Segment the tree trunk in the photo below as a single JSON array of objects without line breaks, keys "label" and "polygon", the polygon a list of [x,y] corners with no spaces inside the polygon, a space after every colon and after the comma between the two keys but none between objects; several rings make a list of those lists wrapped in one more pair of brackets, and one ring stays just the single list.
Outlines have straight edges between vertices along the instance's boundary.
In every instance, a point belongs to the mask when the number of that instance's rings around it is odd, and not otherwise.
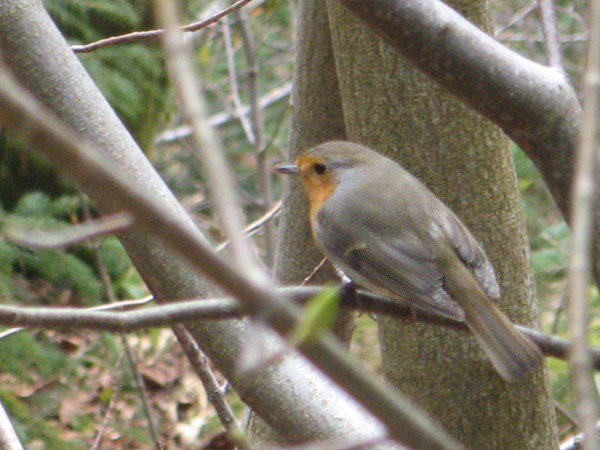
[{"label": "tree trunk", "polygon": [[[494,264],[502,286],[501,308],[516,322],[531,325],[536,323],[535,287],[530,262],[529,249],[513,163],[507,140],[499,129],[466,107],[415,69],[335,1],[327,1],[347,133],[351,140],[371,146],[396,159],[419,177],[459,215],[483,245]],[[384,370],[389,380],[438,419],[445,429],[471,449],[555,448],[557,444],[555,421],[546,372],[535,374],[532,378],[508,385],[496,374],[472,337],[441,328],[418,324],[407,325],[383,317],[379,322]],[[469,18],[485,27],[489,24],[484,2],[467,2]]]}]

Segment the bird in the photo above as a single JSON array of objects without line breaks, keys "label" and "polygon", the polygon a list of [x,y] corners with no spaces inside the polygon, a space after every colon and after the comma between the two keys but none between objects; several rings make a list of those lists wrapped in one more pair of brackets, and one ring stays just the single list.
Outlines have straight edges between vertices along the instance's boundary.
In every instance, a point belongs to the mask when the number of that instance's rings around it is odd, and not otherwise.
[{"label": "bird", "polygon": [[543,365],[544,358],[538,346],[514,326],[494,302],[500,297],[500,288],[491,262],[480,245],[460,219],[420,181],[395,161],[363,145],[344,141],[331,141],[303,151],[295,162],[281,164],[274,169],[279,173],[299,176],[308,197],[310,226],[317,245],[328,259],[353,282],[375,293],[392,299],[407,300],[414,306],[460,321],[464,321],[501,377],[509,382],[524,378]]}]

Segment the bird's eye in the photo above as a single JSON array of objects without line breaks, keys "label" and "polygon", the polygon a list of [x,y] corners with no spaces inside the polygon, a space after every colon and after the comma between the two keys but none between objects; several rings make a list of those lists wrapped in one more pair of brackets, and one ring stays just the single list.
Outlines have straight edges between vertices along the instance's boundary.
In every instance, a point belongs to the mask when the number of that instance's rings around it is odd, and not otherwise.
[{"label": "bird's eye", "polygon": [[323,175],[327,170],[327,166],[325,164],[321,163],[318,163],[313,166],[313,168],[314,172],[319,175]]}]

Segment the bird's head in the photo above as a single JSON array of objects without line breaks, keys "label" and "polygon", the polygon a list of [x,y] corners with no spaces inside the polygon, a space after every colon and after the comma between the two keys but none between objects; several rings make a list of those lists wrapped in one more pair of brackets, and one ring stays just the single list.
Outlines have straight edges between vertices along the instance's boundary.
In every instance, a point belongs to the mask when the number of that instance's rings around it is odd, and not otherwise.
[{"label": "bird's head", "polygon": [[364,166],[382,157],[379,154],[361,145],[342,141],[331,141],[310,149],[300,154],[294,163],[282,164],[274,168],[280,173],[299,176],[308,195],[310,203],[310,211],[311,221],[316,220],[316,216],[321,207],[333,194],[340,183],[352,173],[356,173],[356,169]]}]

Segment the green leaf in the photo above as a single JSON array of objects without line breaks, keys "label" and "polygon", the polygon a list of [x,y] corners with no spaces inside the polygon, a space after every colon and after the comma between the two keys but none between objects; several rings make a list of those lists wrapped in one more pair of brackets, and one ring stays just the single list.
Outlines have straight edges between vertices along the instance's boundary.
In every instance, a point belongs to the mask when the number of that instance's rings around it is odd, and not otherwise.
[{"label": "green leaf", "polygon": [[324,289],[321,293],[314,297],[307,305],[298,326],[292,335],[290,341],[294,346],[302,342],[314,340],[318,338],[322,333],[332,328],[340,310],[340,294],[338,288],[334,287],[330,287]]}]

